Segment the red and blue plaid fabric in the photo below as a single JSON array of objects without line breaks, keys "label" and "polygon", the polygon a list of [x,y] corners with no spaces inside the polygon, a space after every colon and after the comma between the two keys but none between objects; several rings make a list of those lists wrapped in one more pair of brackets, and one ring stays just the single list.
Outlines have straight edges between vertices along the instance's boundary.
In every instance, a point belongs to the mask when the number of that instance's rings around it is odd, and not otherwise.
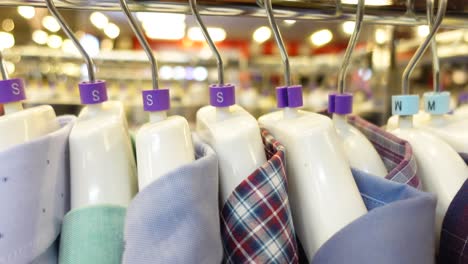
[{"label": "red and blue plaid fabric", "polygon": [[397,137],[392,134],[387,132],[371,123],[357,116],[351,115],[348,118],[348,122],[360,130],[367,138],[371,142],[382,159],[388,171],[389,172],[385,178],[389,180],[409,185],[418,189],[422,189],[422,185],[417,173],[417,164],[410,144],[406,141]]},{"label": "red and blue plaid fabric", "polygon": [[464,184],[455,197],[448,209],[444,219],[441,233],[439,254],[438,259],[438,264],[464,264],[468,263],[468,180],[466,180]]},{"label": "red and blue plaid fabric", "polygon": [[261,130],[268,161],[237,186],[226,202],[221,211],[221,232],[225,256],[225,263],[234,263],[238,264],[247,263],[257,264],[266,263],[298,263],[298,258],[295,234],[287,190],[287,181],[285,169],[285,148],[271,136],[266,130]]}]

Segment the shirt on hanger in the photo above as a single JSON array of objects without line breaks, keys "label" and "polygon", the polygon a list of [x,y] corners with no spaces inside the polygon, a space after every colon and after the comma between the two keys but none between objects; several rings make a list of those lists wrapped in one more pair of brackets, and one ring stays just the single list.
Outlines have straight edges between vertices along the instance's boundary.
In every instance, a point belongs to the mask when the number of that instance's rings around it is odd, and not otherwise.
[{"label": "shirt on hanger", "polygon": [[[376,263],[423,264],[434,263],[434,222],[436,201],[433,195],[418,191],[410,186],[420,188],[421,184],[417,174],[417,168],[410,144],[403,140],[398,138],[357,116],[348,116],[348,122],[358,128],[371,141],[383,160],[389,173],[384,179],[358,170],[352,169],[354,178],[369,212],[342,229],[321,247],[310,263],[317,264],[335,264],[347,263],[372,264]],[[303,254],[301,254],[301,263],[308,263]]]},{"label": "shirt on hanger", "polygon": [[440,241],[438,261],[439,264],[464,264],[468,263],[468,180],[466,180],[464,184],[455,197],[448,209],[443,222]]},{"label": "shirt on hanger", "polygon": [[[468,180],[467,180],[452,202],[445,216],[442,229],[439,250],[438,262],[441,264],[459,264],[468,263],[468,235]],[[391,159],[385,158],[385,156],[388,151],[383,151],[379,149],[379,145],[389,145],[390,143],[379,144],[379,139],[391,139],[392,135],[384,135],[389,133],[380,130],[379,128],[356,116],[353,116],[349,118],[350,123],[360,129],[374,145],[385,162]],[[468,154],[463,153],[459,153],[464,160],[468,165]],[[402,170],[407,173],[406,176],[398,177],[400,179],[411,178],[407,170]],[[415,181],[407,181],[410,184]],[[414,166],[410,166],[410,167],[417,168]],[[396,180],[400,182],[405,182],[403,181]]]},{"label": "shirt on hanger", "polygon": [[[468,263],[468,235],[468,184],[466,181],[465,183],[452,202],[448,210],[444,219],[441,235],[440,246],[438,260],[439,264],[457,264]],[[384,161],[390,160],[384,156],[389,151],[379,151],[379,145],[389,145],[390,143],[379,144],[379,139],[383,139],[386,138],[391,139],[392,135],[384,135],[386,134],[390,134],[382,130],[381,132],[379,128],[356,116],[349,117],[349,122],[361,130],[374,145]],[[399,177],[395,179],[410,179],[411,172],[409,175],[407,169],[402,172],[406,172],[406,176]],[[468,165],[468,154],[463,153],[459,153],[464,160]],[[411,183],[416,181],[408,181],[408,183],[412,185]],[[409,167],[416,169],[415,165]],[[419,187],[421,186],[419,181],[417,181]],[[396,180],[403,183],[405,181]],[[402,166],[396,166],[397,168]]]},{"label": "shirt on hanger", "polygon": [[348,115],[348,123],[349,123],[361,131],[373,145],[383,161],[388,173],[385,178],[392,181],[410,185],[418,189],[422,189],[422,185],[417,173],[417,164],[410,144],[406,141],[397,137],[394,135],[355,115]]},{"label": "shirt on hanger", "polygon": [[47,263],[57,263],[57,247],[53,244],[59,235],[64,214],[69,210],[69,176],[68,137],[75,120],[75,116],[62,116],[57,119],[61,127],[60,129],[33,141],[18,145],[0,153],[0,210],[3,214],[0,218],[0,264]]},{"label": "shirt on hanger", "polygon": [[436,199],[434,195],[419,191],[407,185],[386,180],[357,170],[353,170],[353,175],[362,197],[369,212],[342,229],[326,242],[318,251],[311,263],[316,264],[376,264],[429,264],[434,263],[435,252],[434,247],[434,228]]},{"label": "shirt on hanger", "polygon": [[194,141],[196,160],[166,174],[140,191],[128,207],[126,219],[124,236],[125,246],[122,263],[135,264],[165,263],[178,264],[221,263],[223,255],[220,231],[218,201],[218,161],[215,153],[209,146],[194,136]]},{"label": "shirt on hanger", "polygon": [[268,161],[249,176],[237,186],[222,208],[221,213],[221,229],[226,263],[298,263],[298,256],[293,223],[287,192],[287,180],[285,168],[285,148],[271,136],[266,130],[262,130],[262,136]]},{"label": "shirt on hanger", "polygon": [[65,215],[62,228],[62,232],[60,240],[59,264],[82,264],[86,263],[113,264],[120,264],[123,250],[123,231],[126,208],[121,206],[103,205],[96,205],[72,210]]}]

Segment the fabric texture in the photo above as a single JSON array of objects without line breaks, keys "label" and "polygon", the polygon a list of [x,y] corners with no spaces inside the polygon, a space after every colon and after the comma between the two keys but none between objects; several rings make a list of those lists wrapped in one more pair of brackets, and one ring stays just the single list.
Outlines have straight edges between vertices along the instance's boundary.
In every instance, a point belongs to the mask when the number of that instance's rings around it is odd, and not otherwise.
[{"label": "fabric texture", "polygon": [[56,248],[54,244],[60,232],[63,217],[69,209],[69,176],[68,137],[75,120],[75,116],[62,116],[57,119],[61,127],[56,131],[35,140],[14,147],[0,153],[0,210],[3,214],[0,218],[0,264],[33,263],[56,263]]},{"label": "fabric texture", "polygon": [[436,199],[434,195],[419,191],[407,185],[390,181],[358,171],[353,170],[353,175],[367,208],[369,212],[342,229],[326,242],[318,251],[311,263],[316,264],[396,264],[429,264],[434,263],[434,228]]},{"label": "fabric texture", "polygon": [[33,260],[30,264],[53,264],[58,263],[58,252],[59,242],[57,241],[42,254]]},{"label": "fabric texture", "polygon": [[120,206],[112,206],[100,205],[81,208],[73,210],[66,214],[63,224],[60,244],[59,263],[64,264],[120,264],[123,250],[123,232],[126,209]]},{"label": "fabric texture", "polygon": [[408,142],[389,133],[369,122],[359,117],[360,116],[348,115],[348,122],[362,132],[372,144],[382,159],[388,172],[387,176],[385,178],[392,181],[410,185],[418,189],[422,189],[422,184],[417,174],[417,164],[411,146]]},{"label": "fabric texture", "polygon": [[464,264],[468,263],[468,181],[467,179],[459,191],[450,205],[445,216],[442,227],[438,260],[438,264]]},{"label": "fabric texture", "polygon": [[125,248],[123,256],[123,263],[134,264],[178,264],[221,263],[223,255],[220,232],[218,201],[218,160],[213,150],[194,136],[196,161],[168,173],[146,187],[135,197],[128,209],[125,225]]},{"label": "fabric texture", "polygon": [[298,263],[298,256],[293,223],[287,192],[287,181],[285,169],[285,148],[271,136],[266,130],[261,130],[268,161],[237,186],[224,205],[221,212],[221,232],[223,241],[226,263]]}]

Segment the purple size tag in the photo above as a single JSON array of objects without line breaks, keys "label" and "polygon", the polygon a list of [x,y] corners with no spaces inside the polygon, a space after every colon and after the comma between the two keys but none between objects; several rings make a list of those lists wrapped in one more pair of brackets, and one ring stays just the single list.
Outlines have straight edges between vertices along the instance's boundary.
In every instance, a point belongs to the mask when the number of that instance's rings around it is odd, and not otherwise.
[{"label": "purple size tag", "polygon": [[25,91],[24,86],[24,81],[21,79],[10,79],[6,80],[0,80],[0,103],[9,103],[21,101],[26,99]]},{"label": "purple size tag", "polygon": [[348,114],[352,113],[352,108],[353,98],[352,94],[344,93],[346,94],[336,94],[335,97],[334,109],[334,113],[342,115]]},{"label": "purple size tag", "polygon": [[144,110],[149,112],[164,111],[168,110],[170,107],[170,97],[169,90],[167,89],[159,89],[157,90],[146,90],[142,92],[142,96],[143,100]]},{"label": "purple size tag", "polygon": [[281,87],[276,88],[277,100],[277,107],[279,108],[283,108],[288,107],[288,100],[287,87],[285,86]]},{"label": "purple size tag", "polygon": [[82,104],[96,104],[104,102],[108,100],[107,94],[106,83],[107,82],[100,80],[96,81],[92,83],[88,82],[83,82],[79,84],[79,88],[81,101]]},{"label": "purple size tag", "polygon": [[459,99],[459,103],[462,104],[468,103],[468,92],[462,92],[461,94],[460,92]]},{"label": "purple size tag", "polygon": [[277,90],[277,107],[280,108],[290,107],[293,108],[302,107],[303,103],[302,86],[298,85],[294,85],[296,86],[288,86],[278,87]]},{"label": "purple size tag", "polygon": [[303,101],[302,86],[300,85],[294,85],[296,86],[291,86],[287,88],[288,100],[288,107],[295,108],[304,106],[303,105]]},{"label": "purple size tag", "polygon": [[231,106],[235,104],[235,89],[234,85],[228,84],[224,84],[226,85],[212,85],[209,87],[210,93],[210,104],[215,107],[227,107]]},{"label": "purple size tag", "polygon": [[331,93],[330,95],[329,93],[328,100],[328,113],[334,113],[335,109],[335,101],[336,93]]}]

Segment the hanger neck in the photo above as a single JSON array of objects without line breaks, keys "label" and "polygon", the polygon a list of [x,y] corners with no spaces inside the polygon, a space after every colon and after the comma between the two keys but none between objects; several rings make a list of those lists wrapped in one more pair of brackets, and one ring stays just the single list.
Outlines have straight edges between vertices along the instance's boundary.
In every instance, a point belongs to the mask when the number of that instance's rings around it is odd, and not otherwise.
[{"label": "hanger neck", "polygon": [[7,115],[15,113],[23,110],[23,106],[21,102],[11,102],[13,103],[8,103],[4,104],[4,114]]},{"label": "hanger neck", "polygon": [[400,116],[399,119],[399,128],[413,128],[413,116],[411,115],[409,116]]},{"label": "hanger neck", "polygon": [[151,123],[155,123],[160,122],[166,119],[167,119],[167,111],[156,111],[154,112],[150,112],[150,121]]},{"label": "hanger neck", "polygon": [[347,125],[347,115],[344,115],[333,113],[332,117],[332,121],[333,119],[335,125],[337,128],[341,128]]},{"label": "hanger neck", "polygon": [[296,118],[299,114],[299,110],[298,108],[286,107],[283,109],[284,117],[285,119],[289,119]]}]

